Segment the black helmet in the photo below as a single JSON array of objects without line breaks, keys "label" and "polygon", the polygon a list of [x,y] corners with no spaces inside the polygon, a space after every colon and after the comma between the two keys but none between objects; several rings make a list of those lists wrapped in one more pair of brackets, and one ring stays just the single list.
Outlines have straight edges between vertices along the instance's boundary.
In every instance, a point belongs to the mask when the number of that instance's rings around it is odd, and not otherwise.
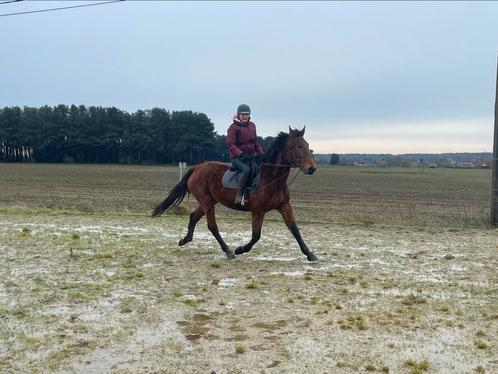
[{"label": "black helmet", "polygon": [[249,106],[245,104],[242,104],[238,106],[237,111],[237,115],[240,115],[242,113],[252,114]]}]

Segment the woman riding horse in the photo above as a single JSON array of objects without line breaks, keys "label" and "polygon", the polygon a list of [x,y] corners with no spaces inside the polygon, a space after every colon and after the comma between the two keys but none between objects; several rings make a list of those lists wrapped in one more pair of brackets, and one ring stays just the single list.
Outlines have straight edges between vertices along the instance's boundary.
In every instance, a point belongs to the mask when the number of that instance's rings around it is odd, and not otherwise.
[{"label": "woman riding horse", "polygon": [[[178,242],[180,246],[184,245],[192,241],[195,227],[199,220],[206,214],[208,228],[216,239],[228,258],[233,258],[237,255],[250,251],[254,244],[260,239],[262,226],[265,214],[272,210],[279,210],[287,226],[297,241],[301,250],[309,261],[316,261],[317,257],[310,251],[302,238],[295,221],[293,208],[290,202],[290,192],[287,184],[290,168],[297,167],[305,174],[312,175],[317,168],[308,144],[303,137],[305,130],[289,129],[289,133],[281,132],[274,140],[267,150],[260,169],[260,185],[251,191],[247,204],[243,206],[234,203],[234,190],[223,187],[222,178],[228,168],[226,164],[218,162],[205,162],[190,168],[165,199],[154,210],[151,216],[157,216],[179,204],[188,192],[192,194],[200,204],[191,214],[186,236]],[[252,215],[252,237],[249,243],[243,246],[236,248],[235,252],[229,248],[221,236],[215,218],[215,206],[218,202],[229,208],[241,211],[250,211]]]},{"label": "woman riding horse", "polygon": [[263,155],[263,150],[261,146],[257,141],[256,127],[254,123],[250,121],[250,116],[251,112],[249,106],[245,104],[238,105],[237,114],[233,118],[233,122],[230,126],[227,133],[227,142],[230,158],[233,165],[242,172],[238,183],[237,192],[234,203],[244,205],[243,195],[249,178],[253,171],[249,162],[255,154],[259,155]]}]

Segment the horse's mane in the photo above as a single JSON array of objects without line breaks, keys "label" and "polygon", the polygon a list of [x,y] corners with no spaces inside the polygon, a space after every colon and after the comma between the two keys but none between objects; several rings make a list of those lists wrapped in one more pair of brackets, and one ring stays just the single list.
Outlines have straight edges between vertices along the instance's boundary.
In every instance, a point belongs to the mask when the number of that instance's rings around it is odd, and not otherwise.
[{"label": "horse's mane", "polygon": [[279,153],[282,151],[289,134],[284,132],[280,132],[277,136],[277,137],[273,139],[268,148],[265,154],[265,158],[267,162],[274,163]]}]

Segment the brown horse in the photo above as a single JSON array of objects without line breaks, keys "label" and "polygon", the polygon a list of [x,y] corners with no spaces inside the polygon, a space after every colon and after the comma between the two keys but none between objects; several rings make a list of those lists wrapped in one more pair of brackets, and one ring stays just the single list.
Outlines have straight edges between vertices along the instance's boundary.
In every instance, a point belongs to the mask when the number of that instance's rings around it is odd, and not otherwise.
[{"label": "brown horse", "polygon": [[[236,190],[223,187],[221,178],[229,166],[219,162],[205,162],[190,168],[164,201],[156,207],[151,216],[155,217],[181,203],[187,192],[191,193],[200,204],[190,215],[187,234],[179,243],[180,247],[192,241],[195,227],[199,220],[206,214],[208,228],[215,237],[228,258],[233,258],[237,255],[250,251],[253,246],[260,238],[264,215],[271,210],[277,209],[282,215],[287,226],[297,241],[301,250],[309,261],[316,261],[317,257],[310,251],[304,242],[295,221],[293,209],[290,203],[290,195],[287,181],[291,167],[299,167],[304,174],[312,175],[317,168],[308,144],[303,137],[305,130],[290,129],[288,134],[281,132],[274,140],[267,150],[260,168],[261,177],[259,186],[255,189],[251,190],[247,204],[243,206],[233,204]],[[229,248],[220,235],[215,218],[215,206],[218,202],[232,209],[252,212],[252,237],[249,243],[233,251]]]}]

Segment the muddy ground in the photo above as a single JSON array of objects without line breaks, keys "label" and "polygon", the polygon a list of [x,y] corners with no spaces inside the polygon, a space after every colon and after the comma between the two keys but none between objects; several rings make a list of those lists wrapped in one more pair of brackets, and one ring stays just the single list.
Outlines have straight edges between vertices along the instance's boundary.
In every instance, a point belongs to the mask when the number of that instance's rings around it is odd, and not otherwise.
[{"label": "muddy ground", "polygon": [[[335,224],[302,224],[301,229],[304,238],[321,261],[309,264],[280,220],[265,221],[262,239],[251,252],[234,260],[227,260],[206,227],[205,220],[200,221],[192,244],[179,248],[176,243],[186,232],[187,216],[166,216],[154,220],[141,215],[0,214],[0,371],[7,373],[47,372],[68,373],[138,372],[143,373],[348,373],[369,372],[412,373],[498,373],[497,337],[498,333],[498,231],[487,229],[457,229]],[[241,216],[220,222],[221,232],[232,249],[250,239],[249,217]]]}]

